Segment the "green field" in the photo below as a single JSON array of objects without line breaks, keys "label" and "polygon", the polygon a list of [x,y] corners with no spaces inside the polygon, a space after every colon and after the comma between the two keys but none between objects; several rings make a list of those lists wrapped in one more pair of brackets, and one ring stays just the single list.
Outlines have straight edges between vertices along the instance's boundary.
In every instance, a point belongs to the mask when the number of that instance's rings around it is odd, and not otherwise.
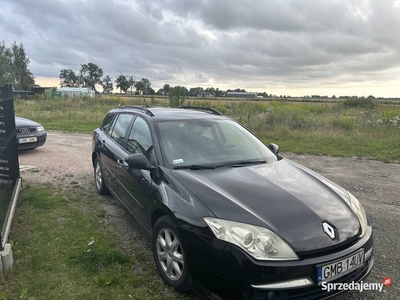
[{"label": "green field", "polygon": [[[400,105],[378,103],[361,99],[352,104],[351,100],[338,102],[313,103],[274,101],[243,101],[187,99],[185,105],[210,106],[235,119],[253,131],[267,143],[273,142],[279,144],[282,151],[287,151],[302,154],[363,157],[388,162],[400,163]],[[119,97],[109,98],[104,97],[93,99],[77,99],[19,100],[15,101],[16,115],[25,117],[38,121],[48,130],[58,130],[89,133],[98,127],[107,111],[120,105],[133,104],[144,105],[143,97]],[[147,99],[146,103],[158,106],[168,106],[168,100],[164,98]]]}]

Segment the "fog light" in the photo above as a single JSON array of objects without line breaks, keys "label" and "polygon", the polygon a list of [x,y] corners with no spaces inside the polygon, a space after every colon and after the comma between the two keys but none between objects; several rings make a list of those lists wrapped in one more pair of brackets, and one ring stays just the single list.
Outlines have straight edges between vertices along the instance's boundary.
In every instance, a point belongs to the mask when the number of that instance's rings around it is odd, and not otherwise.
[{"label": "fog light", "polygon": [[276,294],[274,293],[276,292],[272,291],[268,293],[267,299],[270,300],[274,299]]}]

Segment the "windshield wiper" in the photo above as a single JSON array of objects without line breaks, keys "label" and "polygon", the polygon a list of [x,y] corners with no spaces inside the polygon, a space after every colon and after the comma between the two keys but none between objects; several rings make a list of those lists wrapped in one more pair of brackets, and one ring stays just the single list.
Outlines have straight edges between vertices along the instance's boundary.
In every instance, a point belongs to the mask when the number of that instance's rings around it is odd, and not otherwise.
[{"label": "windshield wiper", "polygon": [[230,166],[231,167],[238,167],[251,165],[260,164],[265,164],[266,162],[266,160],[249,160],[247,161],[232,162],[228,163],[222,164],[216,166],[217,168],[222,167]]},{"label": "windshield wiper", "polygon": [[187,165],[183,166],[178,166],[174,167],[175,171],[177,169],[188,169],[192,170],[209,169],[213,169],[217,168],[215,166],[205,165]]}]

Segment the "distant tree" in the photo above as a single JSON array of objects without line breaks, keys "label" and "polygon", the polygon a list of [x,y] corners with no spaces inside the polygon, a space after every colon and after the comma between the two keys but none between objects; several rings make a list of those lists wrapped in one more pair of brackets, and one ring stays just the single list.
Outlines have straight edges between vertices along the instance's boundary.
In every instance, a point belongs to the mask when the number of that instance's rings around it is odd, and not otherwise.
[{"label": "distant tree", "polygon": [[195,88],[190,88],[189,92],[189,96],[197,97],[199,95],[200,91],[204,90],[200,87],[193,87]]},{"label": "distant tree", "polygon": [[154,95],[154,91],[151,87],[151,81],[146,78],[142,78],[142,79],[136,82],[135,87],[137,91],[142,91],[144,95],[151,95],[151,90]]},{"label": "distant tree", "polygon": [[151,82],[146,78],[142,78],[140,81],[136,82],[135,86],[137,91],[141,91],[140,90],[144,93],[142,94],[149,94],[149,90],[151,86]]},{"label": "distant tree", "polygon": [[163,91],[164,95],[168,95],[170,91],[170,89],[171,89],[169,84],[164,84],[163,89]]},{"label": "distant tree", "polygon": [[103,93],[109,94],[113,89],[113,85],[111,77],[108,75],[104,77],[101,84],[103,88]]},{"label": "distant tree", "polygon": [[131,94],[132,94],[133,88],[136,87],[136,80],[134,76],[134,74],[131,75],[133,76],[130,76],[128,80],[129,84],[129,86]]},{"label": "distant tree", "polygon": [[161,88],[155,93],[158,95],[163,95],[164,90]]},{"label": "distant tree", "polygon": [[141,81],[139,81],[135,83],[135,87],[137,91],[142,91],[144,95],[145,88],[144,83]]},{"label": "distant tree", "polygon": [[223,90],[219,90],[219,89],[218,87],[215,91],[215,96],[217,97],[221,97],[225,95],[225,92]]},{"label": "distant tree", "polygon": [[5,42],[1,42],[0,45],[0,84],[9,83],[11,82],[10,66],[10,62],[9,55],[10,55],[9,50],[4,43]]},{"label": "distant tree", "polygon": [[156,94],[155,93],[155,90],[153,88],[149,87],[147,93],[147,94],[152,95]]},{"label": "distant tree", "polygon": [[60,86],[63,87],[75,87],[80,86],[79,79],[78,81],[78,77],[75,73],[75,72],[70,69],[61,69],[59,79],[60,77]]},{"label": "distant tree", "polygon": [[97,92],[95,85],[97,84],[101,84],[101,78],[103,75],[103,70],[97,65],[93,63],[89,62],[88,64],[83,64],[81,65],[80,76],[82,80],[83,84],[84,87],[88,87],[94,91]]},{"label": "distant tree", "polygon": [[176,86],[174,87],[169,89],[169,95],[168,93],[169,103],[170,107],[178,107],[185,104],[185,98],[188,92],[188,91],[185,87],[181,86]]},{"label": "distant tree", "polygon": [[129,80],[124,75],[119,75],[115,81],[116,85],[116,88],[120,89],[121,93],[123,92],[126,93],[127,91],[131,86]]},{"label": "distant tree", "polygon": [[15,41],[10,48],[7,48],[3,42],[0,45],[0,84],[5,83],[11,83],[14,89],[30,90],[35,84],[34,76],[33,75],[28,68],[30,60],[26,55],[25,50],[22,43],[18,44]]},{"label": "distant tree", "polygon": [[143,82],[144,86],[144,92],[145,94],[149,94],[149,90],[151,87],[151,82],[146,78],[142,78],[141,81]]},{"label": "distant tree", "polygon": [[207,89],[206,87],[206,92],[212,93],[215,94],[215,88],[213,87],[208,87]]}]

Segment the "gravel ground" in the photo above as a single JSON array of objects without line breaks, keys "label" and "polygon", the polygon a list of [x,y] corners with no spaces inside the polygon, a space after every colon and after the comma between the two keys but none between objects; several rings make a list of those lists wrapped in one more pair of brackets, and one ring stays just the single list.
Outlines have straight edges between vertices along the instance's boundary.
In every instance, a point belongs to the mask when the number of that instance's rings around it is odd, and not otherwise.
[{"label": "gravel ground", "polygon": [[[381,283],[384,277],[389,275],[393,280],[393,284],[389,287],[384,287],[381,293],[377,291],[350,292],[338,297],[338,299],[400,299],[400,250],[400,236],[399,232],[400,224],[400,164],[386,164],[381,162],[355,158],[341,158],[337,157],[297,155],[290,153],[281,153],[284,157],[304,165],[348,189],[352,193],[362,202],[369,216],[374,228],[375,252],[375,265],[373,271],[366,282]],[[54,131],[50,131],[45,145],[35,150],[19,152],[20,167],[27,170],[20,172],[24,182],[49,182],[62,188],[66,186],[72,181],[78,181],[82,185],[95,192],[92,175],[91,154],[91,136],[87,134],[70,134]],[[107,212],[110,226],[114,226],[122,243],[127,247],[131,244],[138,243],[141,234],[123,208],[116,204],[112,197],[102,197],[100,203]]]}]

